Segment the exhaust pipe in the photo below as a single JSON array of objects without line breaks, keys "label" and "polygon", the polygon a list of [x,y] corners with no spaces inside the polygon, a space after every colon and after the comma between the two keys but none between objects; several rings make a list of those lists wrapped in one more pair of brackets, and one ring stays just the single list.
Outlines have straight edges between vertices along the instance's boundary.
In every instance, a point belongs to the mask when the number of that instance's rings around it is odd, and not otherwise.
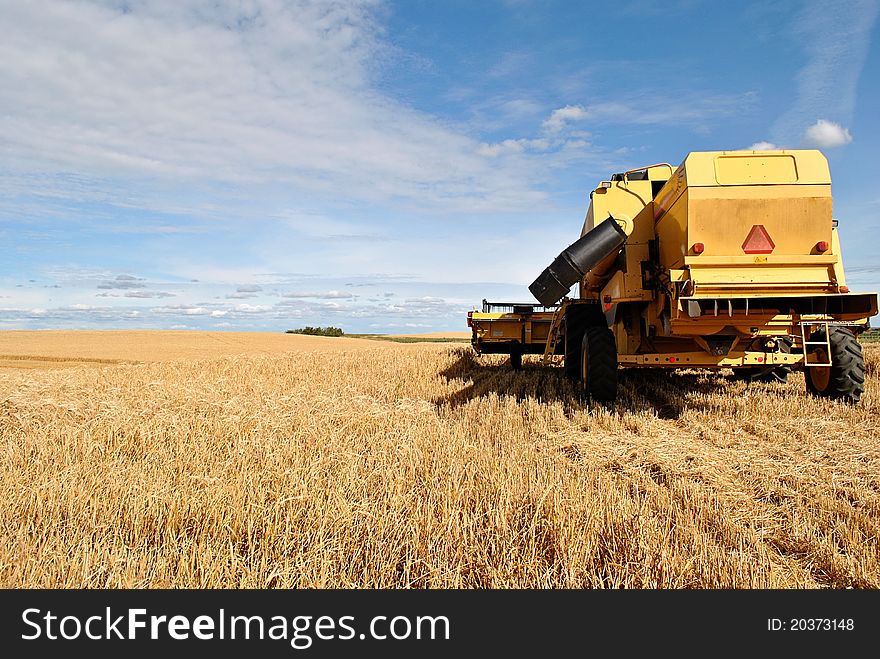
[{"label": "exhaust pipe", "polygon": [[626,241],[627,235],[613,218],[609,217],[566,248],[538,277],[529,287],[530,291],[543,306],[555,305],[562,297],[566,295],[572,286],[593,270],[592,275],[600,277],[610,269]]}]

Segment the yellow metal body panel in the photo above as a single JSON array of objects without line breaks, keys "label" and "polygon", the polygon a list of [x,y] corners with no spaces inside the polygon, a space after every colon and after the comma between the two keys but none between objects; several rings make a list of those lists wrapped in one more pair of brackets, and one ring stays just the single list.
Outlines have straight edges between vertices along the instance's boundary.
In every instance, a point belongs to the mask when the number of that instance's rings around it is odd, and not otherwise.
[{"label": "yellow metal body panel", "polygon": [[691,246],[687,237],[689,196],[688,191],[682,191],[673,204],[658,216],[655,208],[655,229],[656,235],[659,239],[659,250],[660,264],[667,269],[680,268],[684,263],[684,258]]},{"label": "yellow metal body panel", "polygon": [[634,228],[633,220],[652,199],[651,181],[611,181],[609,187],[599,187],[593,192],[592,201],[581,232],[582,236],[611,215],[629,236]]},{"label": "yellow metal body panel", "polygon": [[689,190],[688,202],[687,246],[690,254],[693,243],[702,242],[706,248],[701,256],[738,256],[744,254],[743,244],[753,226],[762,225],[773,241],[773,255],[809,255],[815,252],[817,241],[831,241],[832,205],[830,186],[786,186],[771,186],[703,187]]},{"label": "yellow metal body panel", "polygon": [[798,182],[798,171],[796,158],[792,154],[763,152],[759,154],[736,154],[724,155],[714,158],[715,181],[720,185],[738,185],[793,184]]},{"label": "yellow metal body panel", "polygon": [[[678,170],[684,170],[688,187],[698,187],[723,185],[744,186],[771,185],[797,183],[803,185],[830,185],[831,179],[826,158],[817,150],[779,150],[757,151],[742,150],[736,151],[690,152]],[[790,176],[794,169],[794,181]]]},{"label": "yellow metal body panel", "polygon": [[[843,266],[842,258],[838,257],[833,266],[833,278],[839,286],[846,286],[846,281]],[[839,255],[841,254],[840,244],[838,231],[836,227],[832,225],[832,237],[831,246],[832,254]]]}]

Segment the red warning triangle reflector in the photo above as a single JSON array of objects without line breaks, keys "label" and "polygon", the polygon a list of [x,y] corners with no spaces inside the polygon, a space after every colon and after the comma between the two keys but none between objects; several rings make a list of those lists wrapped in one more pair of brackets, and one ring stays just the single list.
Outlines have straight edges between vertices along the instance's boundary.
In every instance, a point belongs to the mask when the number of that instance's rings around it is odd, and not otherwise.
[{"label": "red warning triangle reflector", "polygon": [[753,225],[742,246],[743,251],[748,254],[768,254],[772,252],[775,247],[775,244],[770,237],[769,234],[763,225]]}]

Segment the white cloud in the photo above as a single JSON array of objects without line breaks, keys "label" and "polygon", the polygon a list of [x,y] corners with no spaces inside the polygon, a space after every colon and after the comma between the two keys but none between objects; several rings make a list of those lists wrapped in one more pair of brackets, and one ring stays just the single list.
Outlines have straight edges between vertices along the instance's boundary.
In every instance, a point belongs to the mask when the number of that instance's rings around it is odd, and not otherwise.
[{"label": "white cloud", "polygon": [[244,303],[236,306],[235,311],[246,313],[263,313],[271,310],[271,307],[264,305],[252,305]]},{"label": "white cloud", "polygon": [[567,105],[552,112],[549,118],[543,122],[543,128],[551,133],[558,133],[570,122],[582,120],[588,117],[589,113],[583,107]]},{"label": "white cloud", "polygon": [[476,152],[480,155],[490,157],[497,157],[501,155],[522,153],[528,150],[544,151],[551,147],[551,143],[545,139],[508,139],[501,142],[492,144],[486,143],[482,143],[477,147]]},{"label": "white cloud", "polygon": [[752,144],[747,150],[775,150],[780,148],[775,144],[770,142],[764,141],[760,141]]},{"label": "white cloud", "polygon": [[834,122],[821,119],[814,124],[808,127],[805,132],[804,141],[809,145],[816,146],[822,148],[833,148],[848,144],[853,141],[849,130]]},{"label": "white cloud", "polygon": [[[38,3],[0,0],[4,24],[9,26],[0,42],[0,139],[4,144],[4,164],[16,174],[20,192],[32,192],[25,183],[30,173],[43,172],[45,192],[56,197],[128,203],[173,204],[169,195],[149,194],[158,184],[189,191],[200,184],[270,185],[332,198],[340,188],[350,197],[365,199],[416,199],[422,204],[478,203],[506,208],[536,201],[534,186],[546,167],[524,168],[521,163],[488,162],[476,153],[480,142],[438,118],[417,111],[376,89],[377,66],[393,53],[382,40],[373,2],[295,0],[291,2],[216,0],[134,2],[48,0]],[[561,109],[552,123],[573,120],[572,110]]]},{"label": "white cloud", "polygon": [[183,304],[175,305],[159,307],[154,307],[149,310],[153,313],[164,315],[184,315],[188,316],[199,315],[210,315],[212,310],[202,306]]}]

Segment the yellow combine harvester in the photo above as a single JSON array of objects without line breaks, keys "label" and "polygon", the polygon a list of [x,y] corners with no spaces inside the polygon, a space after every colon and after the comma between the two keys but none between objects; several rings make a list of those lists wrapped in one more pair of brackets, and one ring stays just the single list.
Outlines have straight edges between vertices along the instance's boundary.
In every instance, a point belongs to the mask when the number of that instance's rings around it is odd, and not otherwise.
[{"label": "yellow combine harvester", "polygon": [[[836,221],[832,216],[831,180],[826,158],[817,150],[764,151],[691,152],[677,169],[667,164],[652,165],[612,175],[590,194],[591,200],[581,234],[529,287],[540,304],[483,303],[483,310],[467,314],[476,353],[509,353],[513,367],[519,369],[523,354],[541,354],[546,365],[557,355],[563,356],[566,376],[580,383],[586,395],[602,403],[615,400],[618,367],[733,368],[736,374],[751,380],[786,380],[792,368],[803,369],[810,393],[857,403],[864,389],[864,362],[857,334],[869,328],[868,319],[878,312],[877,293],[851,293],[845,281]],[[579,289],[577,298],[567,297],[575,283]]]}]

